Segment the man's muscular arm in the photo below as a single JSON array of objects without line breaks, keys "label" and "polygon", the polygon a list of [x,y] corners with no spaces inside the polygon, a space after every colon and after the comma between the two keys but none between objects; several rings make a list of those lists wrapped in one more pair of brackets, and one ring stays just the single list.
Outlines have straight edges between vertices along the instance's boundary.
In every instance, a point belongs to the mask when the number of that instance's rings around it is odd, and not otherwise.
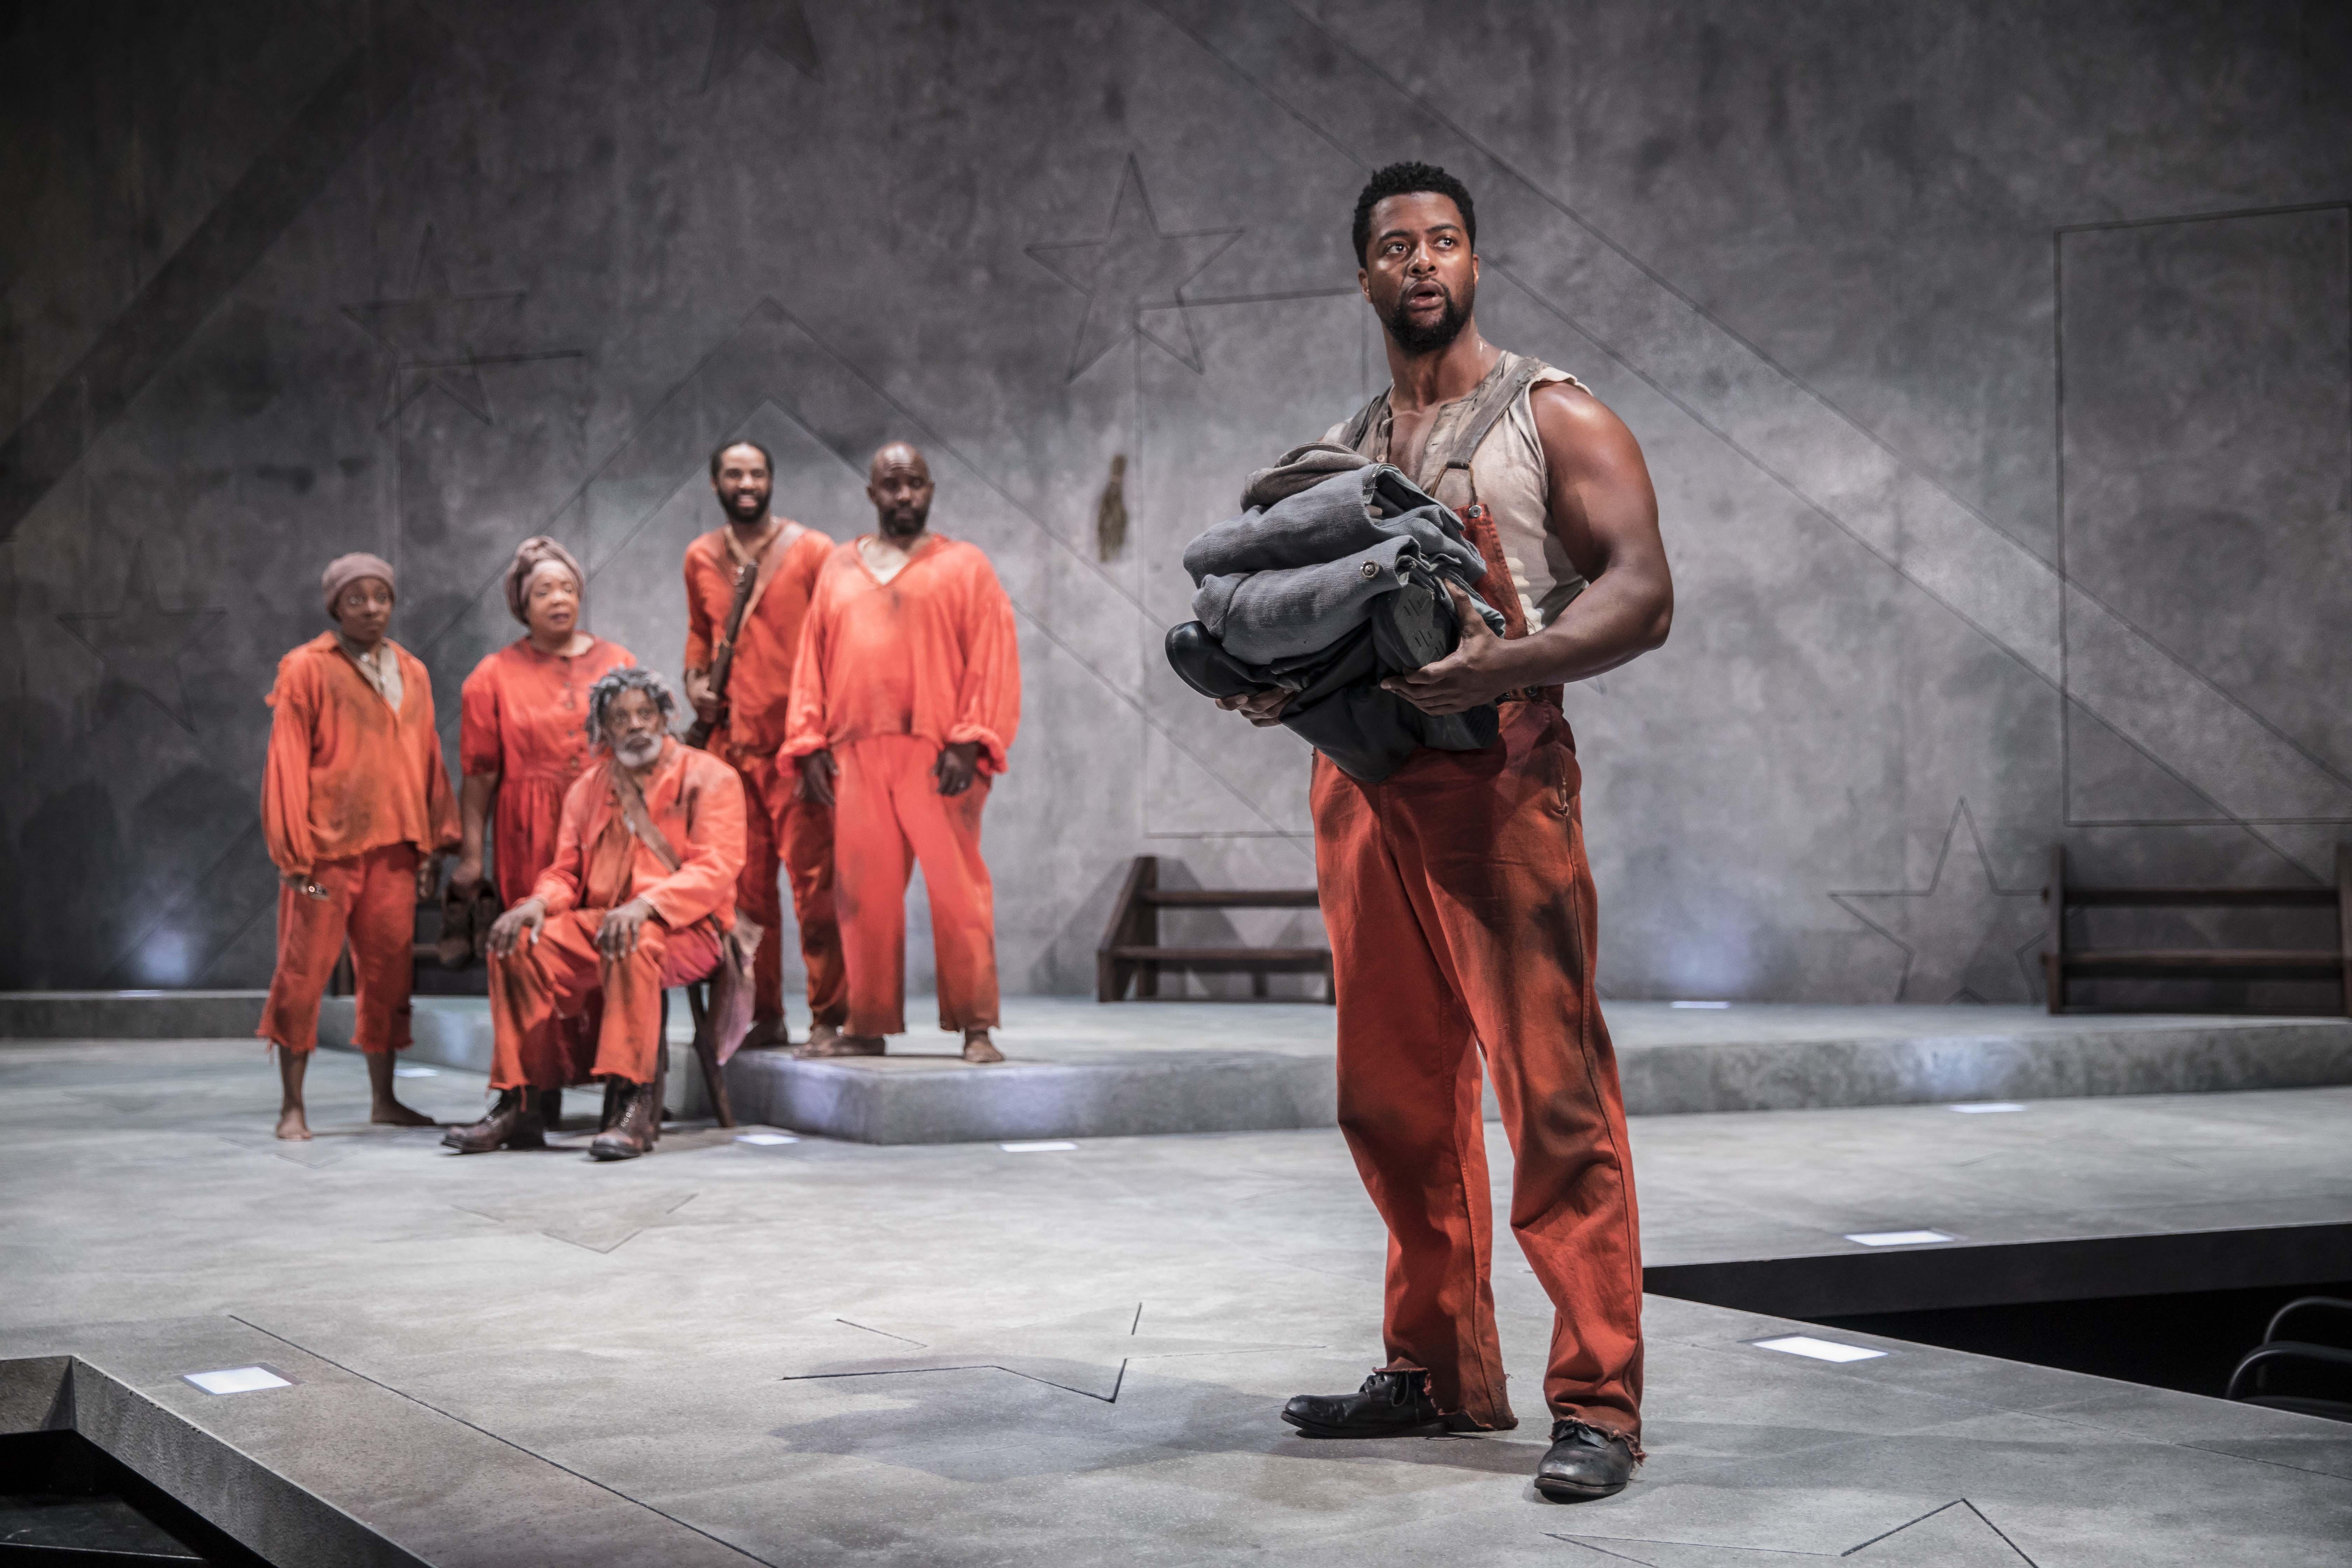
[{"label": "man's muscular arm", "polygon": [[1549,526],[1589,584],[1548,628],[1507,642],[1485,632],[1475,616],[1465,616],[1464,640],[1454,653],[1413,674],[1382,683],[1432,714],[1463,712],[1513,689],[1578,681],[1618,667],[1664,643],[1672,623],[1672,578],[1659,532],[1655,496],[1639,445],[1620,419],[1591,394],[1559,383],[1537,388],[1530,401],[1549,477]]}]

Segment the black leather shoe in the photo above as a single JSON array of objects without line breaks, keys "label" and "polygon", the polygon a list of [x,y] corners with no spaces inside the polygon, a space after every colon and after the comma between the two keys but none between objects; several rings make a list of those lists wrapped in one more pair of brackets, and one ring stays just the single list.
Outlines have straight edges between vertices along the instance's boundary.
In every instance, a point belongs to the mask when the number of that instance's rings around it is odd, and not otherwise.
[{"label": "black leather shoe", "polygon": [[1624,1488],[1637,1464],[1629,1440],[1573,1419],[1562,1419],[1554,1424],[1552,1443],[1535,1475],[1535,1486],[1545,1498],[1564,1502],[1613,1496]]},{"label": "black leather shoe", "polygon": [[1449,1429],[1448,1420],[1437,1409],[1430,1394],[1428,1373],[1415,1370],[1382,1370],[1374,1372],[1353,1395],[1296,1395],[1286,1404],[1281,1418],[1308,1436],[1327,1438],[1368,1438],[1442,1435]]},{"label": "black leather shoe", "polygon": [[659,1118],[658,1081],[626,1087],[620,1113],[614,1124],[593,1140],[588,1152],[597,1161],[617,1161],[637,1158],[650,1152],[657,1134]]},{"label": "black leather shoe", "polygon": [[476,1123],[448,1130],[441,1142],[462,1154],[505,1149],[537,1149],[545,1147],[544,1128],[533,1091],[519,1089],[501,1091],[488,1116]]}]

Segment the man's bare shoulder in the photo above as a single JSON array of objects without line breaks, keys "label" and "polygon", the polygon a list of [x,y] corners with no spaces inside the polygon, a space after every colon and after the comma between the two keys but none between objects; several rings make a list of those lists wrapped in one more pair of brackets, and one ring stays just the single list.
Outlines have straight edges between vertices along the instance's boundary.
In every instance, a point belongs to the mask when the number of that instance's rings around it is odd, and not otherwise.
[{"label": "man's bare shoulder", "polygon": [[1612,469],[1629,459],[1640,460],[1640,446],[1622,420],[1590,390],[1576,383],[1564,381],[1542,384],[1529,391],[1529,405],[1547,460],[1554,468]]}]

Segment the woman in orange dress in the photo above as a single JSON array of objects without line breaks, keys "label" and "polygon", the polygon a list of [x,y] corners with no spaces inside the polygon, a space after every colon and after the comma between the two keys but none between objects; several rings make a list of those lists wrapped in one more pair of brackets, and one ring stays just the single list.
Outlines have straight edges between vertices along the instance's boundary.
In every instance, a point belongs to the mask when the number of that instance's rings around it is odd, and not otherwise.
[{"label": "woman in orange dress", "polygon": [[460,746],[462,848],[453,879],[458,896],[470,898],[483,879],[486,827],[489,831],[499,903],[508,908],[522,900],[553,858],[564,792],[588,763],[587,693],[610,668],[636,662],[629,650],[579,628],[584,576],[572,555],[551,537],[534,536],[519,546],[505,579],[507,603],[528,634],[483,659],[463,684]]}]

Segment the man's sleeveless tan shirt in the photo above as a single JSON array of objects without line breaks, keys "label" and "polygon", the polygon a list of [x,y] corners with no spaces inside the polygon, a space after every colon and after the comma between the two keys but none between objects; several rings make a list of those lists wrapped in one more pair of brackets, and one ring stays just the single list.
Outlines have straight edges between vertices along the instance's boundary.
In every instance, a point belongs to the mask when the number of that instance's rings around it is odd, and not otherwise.
[{"label": "man's sleeveless tan shirt", "polygon": [[[1533,387],[1554,383],[1582,386],[1570,374],[1545,365],[1479,444],[1470,461],[1474,500],[1491,513],[1530,630],[1546,626],[1588,584],[1548,525],[1548,470],[1528,399]],[[1439,406],[1422,447],[1422,472],[1410,476],[1432,494],[1440,476],[1430,458],[1450,447],[1449,430],[1467,413],[1475,391]],[[1391,416],[1384,404],[1365,454],[1379,462],[1390,461]],[[1342,442],[1349,421],[1341,421],[1326,435],[1326,441]],[[1498,368],[1506,374],[1518,357],[1506,352]]]}]

